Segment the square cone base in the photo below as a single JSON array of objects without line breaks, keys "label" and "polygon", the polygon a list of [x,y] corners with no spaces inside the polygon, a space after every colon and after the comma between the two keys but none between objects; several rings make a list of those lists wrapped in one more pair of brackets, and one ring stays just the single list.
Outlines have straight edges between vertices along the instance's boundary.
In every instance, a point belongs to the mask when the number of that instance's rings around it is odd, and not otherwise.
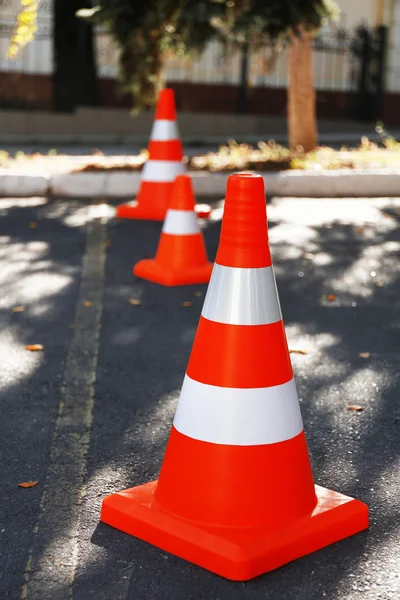
[{"label": "square cone base", "polygon": [[157,482],[150,483],[114,494],[105,498],[102,505],[101,521],[124,532],[148,542],[159,548],[224,577],[228,579],[240,581],[248,580],[363,530],[368,527],[368,507],[361,502],[336,492],[315,486],[318,502],[317,506],[310,515],[272,530],[261,528],[254,529],[220,528],[183,520],[174,514],[163,511],[153,497]]},{"label": "square cone base", "polygon": [[183,267],[179,269],[170,269],[164,265],[160,265],[155,259],[145,259],[138,262],[133,269],[133,274],[138,277],[166,286],[176,286],[191,285],[209,282],[214,264],[208,262],[199,267]]},{"label": "square cone base", "polygon": [[150,207],[145,205],[143,208],[140,204],[135,201],[131,202],[133,203],[128,203],[117,206],[116,213],[116,218],[126,219],[147,220],[160,221],[164,221],[166,215],[167,209],[165,208],[161,210],[150,206]]},{"label": "square cone base", "polygon": [[[116,213],[116,218],[126,219],[149,220],[160,221],[164,221],[166,215],[167,209],[160,210],[152,208],[151,211],[148,206],[146,207],[142,207],[135,201],[123,204],[117,206]],[[206,204],[195,204],[195,211],[198,217],[201,218],[207,219],[211,216],[212,210],[211,206]]]}]

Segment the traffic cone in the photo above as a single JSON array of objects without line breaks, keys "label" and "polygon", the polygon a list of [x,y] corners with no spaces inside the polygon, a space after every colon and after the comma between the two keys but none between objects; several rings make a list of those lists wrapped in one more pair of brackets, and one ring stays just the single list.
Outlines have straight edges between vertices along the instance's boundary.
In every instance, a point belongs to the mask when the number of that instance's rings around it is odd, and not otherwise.
[{"label": "traffic cone", "polygon": [[[176,176],[184,172],[182,144],[179,135],[176,118],[174,91],[168,88],[160,91],[156,109],[155,117],[148,147],[149,157],[142,170],[141,181],[136,201],[119,205],[116,214],[117,218],[164,221],[172,188]],[[199,205],[198,214],[207,219],[212,211],[210,205]]]},{"label": "traffic cone", "polygon": [[368,527],[368,510],[365,504],[336,492],[314,485],[299,406],[274,277],[268,241],[264,188],[261,176],[239,174],[229,176],[219,249],[202,312],[158,482],[152,482],[104,498],[101,515],[101,521],[232,580],[247,580],[362,530]]},{"label": "traffic cone", "polygon": [[208,261],[203,237],[198,224],[197,216],[194,209],[195,201],[191,180],[188,175],[179,175],[176,179],[172,190],[170,202],[160,239],[155,259],[143,259],[134,266],[133,273],[137,276],[165,286],[174,286],[207,283],[210,279],[213,265]]}]

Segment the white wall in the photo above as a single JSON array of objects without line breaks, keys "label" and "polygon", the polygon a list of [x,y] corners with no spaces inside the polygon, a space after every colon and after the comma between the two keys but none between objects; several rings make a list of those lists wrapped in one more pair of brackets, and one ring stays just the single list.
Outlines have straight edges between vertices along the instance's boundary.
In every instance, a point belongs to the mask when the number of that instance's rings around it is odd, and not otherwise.
[{"label": "white wall", "polygon": [[35,35],[35,40],[22,50],[15,60],[7,60],[6,56],[17,14],[21,8],[20,0],[6,0],[0,9],[0,71],[46,74],[52,73],[52,47],[50,39],[52,23],[52,0],[41,0],[39,6],[38,14],[37,31]]},{"label": "white wall", "polygon": [[386,87],[388,91],[396,92],[400,91],[400,0],[393,0],[392,26],[390,32],[387,57],[388,65],[386,83]]}]

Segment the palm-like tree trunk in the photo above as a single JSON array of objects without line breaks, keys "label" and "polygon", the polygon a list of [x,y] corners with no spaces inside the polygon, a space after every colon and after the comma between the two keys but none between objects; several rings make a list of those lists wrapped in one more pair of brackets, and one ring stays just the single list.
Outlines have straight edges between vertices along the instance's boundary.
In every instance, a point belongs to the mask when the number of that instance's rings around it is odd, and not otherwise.
[{"label": "palm-like tree trunk", "polygon": [[312,41],[310,33],[303,30],[300,37],[294,36],[289,50],[288,65],[288,127],[290,148],[294,150],[301,146],[305,152],[315,149],[317,142],[316,101],[313,79],[313,66]]}]

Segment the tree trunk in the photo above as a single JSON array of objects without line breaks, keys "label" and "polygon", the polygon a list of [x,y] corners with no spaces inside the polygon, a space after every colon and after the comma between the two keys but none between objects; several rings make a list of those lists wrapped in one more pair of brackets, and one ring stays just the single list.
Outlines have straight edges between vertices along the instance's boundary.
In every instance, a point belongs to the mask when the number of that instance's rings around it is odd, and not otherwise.
[{"label": "tree trunk", "polygon": [[76,16],[76,10],[90,6],[91,2],[83,0],[54,0],[53,48],[54,52],[53,67],[53,103],[55,111],[72,112],[78,104],[83,105],[92,105],[97,103],[97,83],[95,54],[93,49],[92,32],[92,26],[84,22]]},{"label": "tree trunk", "polygon": [[303,30],[301,37],[293,37],[291,45],[289,49],[288,66],[288,127],[290,148],[295,151],[300,145],[305,152],[313,150],[317,144],[316,99],[313,81],[313,66],[312,41],[310,33]]}]

